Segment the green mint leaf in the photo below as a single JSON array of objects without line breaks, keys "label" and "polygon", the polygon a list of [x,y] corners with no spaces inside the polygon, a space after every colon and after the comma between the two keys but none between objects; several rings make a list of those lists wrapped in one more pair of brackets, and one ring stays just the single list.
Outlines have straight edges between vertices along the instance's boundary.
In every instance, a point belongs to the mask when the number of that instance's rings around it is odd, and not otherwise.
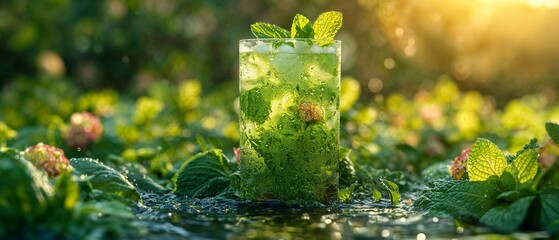
[{"label": "green mint leaf", "polygon": [[527,189],[521,189],[517,190],[507,191],[500,194],[497,198],[498,200],[503,201],[510,202],[514,202],[518,200],[519,199],[530,196],[534,196],[536,194],[533,190]]},{"label": "green mint leaf", "polygon": [[381,182],[387,191],[389,195],[392,205],[394,205],[399,204],[401,197],[400,192],[399,194],[399,189],[398,185],[392,182],[385,179],[381,179]]},{"label": "green mint leaf", "polygon": [[470,181],[483,181],[487,180],[491,176],[501,176],[508,164],[505,156],[501,150],[494,144],[488,140],[482,138],[478,138],[475,142],[468,159],[467,164],[467,172],[468,172]]},{"label": "green mint leaf", "polygon": [[351,198],[351,194],[352,194],[355,187],[355,184],[353,184],[349,187],[344,189],[339,190],[338,193],[338,199],[343,202],[346,202],[350,200]]},{"label": "green mint leaf", "polygon": [[180,168],[174,177],[175,185],[175,193],[182,195],[186,195],[200,198],[217,196],[226,192],[230,191],[231,184],[229,176],[231,174],[227,159],[223,154],[221,150],[215,149],[197,154],[185,162]]},{"label": "green mint leaf", "polygon": [[547,122],[545,126],[547,132],[555,144],[559,146],[559,124],[558,124],[554,122]]},{"label": "green mint leaf", "polygon": [[69,161],[71,166],[75,169],[72,173],[77,176],[86,175],[93,189],[105,192],[128,200],[132,200],[138,203],[141,199],[140,196],[136,188],[130,183],[126,177],[112,168],[103,164],[102,162],[89,158],[74,158]]},{"label": "green mint leaf", "polygon": [[338,161],[339,168],[338,166],[339,172],[339,181],[340,187],[346,187],[352,185],[356,180],[356,171],[353,162],[349,157],[350,151],[352,150],[341,146],[339,148],[339,163]]},{"label": "green mint leaf", "polygon": [[530,208],[529,213],[528,220],[528,224],[535,229],[540,229],[544,230],[552,227],[552,224],[559,219],[559,189],[553,188],[547,188],[542,191],[539,196],[534,202]]},{"label": "green mint leaf", "polygon": [[443,213],[448,214],[462,221],[475,220],[479,219],[489,210],[496,206],[497,202],[497,198],[503,190],[501,180],[494,176],[485,181],[458,181],[454,180],[448,181],[440,181],[435,184],[433,188],[423,191],[419,198],[414,202],[414,206],[420,209],[426,209],[433,213]]},{"label": "green mint leaf", "polygon": [[309,20],[309,19],[304,16],[305,15],[297,14],[294,18],[291,29],[291,38],[308,38],[312,39],[314,36],[314,31],[312,25]]},{"label": "green mint leaf", "polygon": [[153,193],[157,193],[162,194],[170,191],[156,182],[150,177],[149,178],[147,169],[140,164],[127,163],[118,168],[119,172],[126,176],[127,179],[141,192]]},{"label": "green mint leaf", "polygon": [[513,164],[517,170],[518,177],[519,183],[523,183],[533,179],[536,175],[538,170],[538,164],[539,146],[536,144],[531,147],[527,148],[520,153],[514,160]]},{"label": "green mint leaf", "polygon": [[529,196],[520,199],[516,201],[509,205],[503,206],[498,206],[491,209],[481,217],[480,222],[485,224],[500,232],[505,232],[509,233],[514,231],[518,229],[524,221],[527,215],[530,206],[532,202],[535,198],[535,196]]},{"label": "green mint leaf", "polygon": [[263,93],[257,88],[247,91],[243,92],[240,97],[240,101],[241,109],[244,109],[244,113],[243,117],[247,118],[248,120],[253,121],[259,124],[264,123],[268,118],[270,113],[271,105],[271,101],[263,96]]},{"label": "green mint leaf", "polygon": [[380,201],[382,197],[382,196],[381,192],[377,189],[374,189],[372,195],[373,195],[373,199],[376,201]]},{"label": "green mint leaf", "polygon": [[[0,172],[2,179],[0,182],[0,193],[2,216],[11,216],[23,219],[29,215],[35,214],[39,206],[44,206],[47,200],[51,198],[54,194],[53,188],[49,181],[46,173],[38,169],[31,163],[20,156],[18,152],[13,149],[9,149],[5,152],[0,151]],[[17,225],[17,222],[13,222],[7,221],[7,226],[18,230],[21,226]],[[14,224],[16,226],[10,226]]]},{"label": "green mint leaf", "polygon": [[329,11],[331,12],[326,12],[319,15],[313,26],[314,34],[314,39],[325,40],[333,40],[337,32],[342,26],[342,13],[334,11]]},{"label": "green mint leaf", "polygon": [[291,37],[289,31],[275,25],[267,23],[257,22],[259,23],[252,24],[251,26],[251,30],[254,35],[258,38],[287,38]]}]

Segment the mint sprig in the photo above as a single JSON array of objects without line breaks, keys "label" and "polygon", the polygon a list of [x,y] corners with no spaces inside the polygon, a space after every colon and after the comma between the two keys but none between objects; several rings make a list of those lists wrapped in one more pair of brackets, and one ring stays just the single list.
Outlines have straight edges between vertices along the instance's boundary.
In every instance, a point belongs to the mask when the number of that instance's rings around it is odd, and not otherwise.
[{"label": "mint sprig", "polygon": [[[541,169],[538,163],[538,155],[540,148],[535,138],[531,140],[524,148],[515,155],[510,155],[510,163],[507,162],[503,152],[494,144],[488,140],[479,138],[475,142],[467,161],[467,171],[469,175],[469,181],[441,179],[429,189],[425,190],[414,204],[417,208],[429,210],[434,215],[448,214],[459,220],[469,222],[478,222],[490,227],[499,232],[510,233],[524,227],[528,227],[535,230],[544,230],[552,232],[556,231],[559,217],[559,189],[539,184],[540,180],[546,171]],[[553,126],[548,123],[546,127],[552,131]]]},{"label": "mint sprig", "polygon": [[254,35],[258,38],[288,38],[291,36],[290,35],[289,31],[275,25],[267,23],[258,22],[256,23],[251,25],[251,30]]},{"label": "mint sprig", "polygon": [[469,156],[469,159],[467,163],[467,170],[469,175],[470,181],[483,181],[487,180],[491,176],[501,176],[507,166],[507,161],[505,156],[499,149],[495,144],[486,139],[480,138],[476,140]]},{"label": "mint sprig", "polygon": [[313,38],[314,36],[314,32],[313,27],[311,23],[308,18],[303,15],[299,14],[297,14],[294,18],[291,29],[291,38]]},{"label": "mint sprig", "polygon": [[313,29],[315,33],[315,39],[326,40],[334,40],[335,35],[342,25],[343,18],[341,12],[331,11],[330,12],[326,12],[320,15],[315,22],[313,26]]},{"label": "mint sprig", "polygon": [[335,11],[329,11],[319,15],[313,25],[308,18],[301,14],[297,14],[294,18],[290,31],[272,24],[259,22],[251,25],[251,32],[258,38],[301,38],[323,40],[327,43],[333,41],[336,34],[341,27],[343,22],[342,13]]}]

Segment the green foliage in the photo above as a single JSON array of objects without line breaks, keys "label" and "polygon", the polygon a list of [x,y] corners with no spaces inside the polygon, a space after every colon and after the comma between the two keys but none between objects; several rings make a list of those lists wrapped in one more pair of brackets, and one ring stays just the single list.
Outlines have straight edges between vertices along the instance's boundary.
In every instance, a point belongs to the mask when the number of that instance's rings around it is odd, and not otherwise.
[{"label": "green foliage", "polygon": [[541,229],[546,230],[552,228],[554,223],[556,224],[557,219],[559,219],[559,189],[555,188],[549,188],[543,190],[538,196],[535,200],[534,204],[529,209],[530,214],[528,218],[528,222],[530,226],[536,229]]},{"label": "green foliage", "polygon": [[557,188],[545,188],[538,192],[539,179],[544,176],[546,172],[541,172],[538,178],[538,158],[539,146],[534,139],[515,155],[511,156],[511,163],[507,165],[507,161],[503,153],[492,143],[485,139],[477,139],[467,160],[468,166],[469,181],[453,180],[442,180],[423,192],[420,198],[414,203],[416,207],[426,209],[435,214],[440,213],[447,214],[462,221],[480,222],[500,232],[512,232],[518,230],[525,222],[529,222],[531,228],[538,230],[552,229],[551,223],[559,216],[557,203],[559,199],[559,192]]},{"label": "green foliage", "polygon": [[497,205],[497,196],[510,187],[504,185],[498,177],[493,176],[484,181],[442,181],[437,183],[434,188],[424,191],[419,199],[414,204],[416,207],[429,210],[435,213],[441,213],[448,214],[460,220],[466,221],[480,218],[488,211]]},{"label": "green foliage", "polygon": [[118,168],[119,172],[124,175],[129,182],[140,192],[161,194],[171,191],[161,186],[150,177],[148,176],[148,172],[143,165],[139,164],[130,163],[126,163]]},{"label": "green foliage", "polygon": [[263,23],[259,22],[251,25],[251,30],[254,35],[258,38],[288,38],[290,35],[289,31],[275,25],[267,23]]},{"label": "green foliage", "polygon": [[141,198],[136,188],[128,180],[125,176],[112,168],[96,160],[89,158],[75,158],[70,160],[70,165],[75,169],[74,173],[76,176],[85,177],[93,189],[102,191],[114,195],[119,199],[128,200],[135,202],[141,201]]},{"label": "green foliage", "polygon": [[504,154],[500,151],[498,147],[486,139],[477,139],[472,148],[467,164],[467,168],[470,181],[483,181],[487,179],[491,176],[500,176],[503,172],[507,165],[507,161]]},{"label": "green foliage", "polygon": [[549,135],[556,145],[557,144],[559,147],[559,124],[558,124],[554,122],[546,122],[545,127]]},{"label": "green foliage", "polygon": [[391,202],[393,205],[397,205],[400,201],[401,195],[399,192],[399,188],[398,185],[392,182],[385,179],[381,179],[381,182],[387,191],[389,195]]},{"label": "green foliage", "polygon": [[315,33],[314,38],[321,40],[334,40],[334,37],[339,29],[342,27],[342,13],[334,11],[329,11],[331,12],[326,12],[319,15],[317,19],[313,25],[313,29]]},{"label": "green foliage", "polygon": [[[518,178],[520,183],[524,183],[535,178],[538,170],[538,163],[539,145],[535,144],[531,145],[529,144],[530,147],[520,152],[514,160],[513,164],[516,169],[518,173]],[[534,141],[535,143],[535,138]]]},{"label": "green foliage", "polygon": [[501,232],[512,232],[519,228],[524,221],[526,217],[530,206],[535,197],[536,196],[528,196],[515,201],[509,205],[503,205],[493,208],[488,211],[480,218],[480,222],[497,230]]},{"label": "green foliage", "polygon": [[307,19],[304,15],[298,14],[294,17],[291,29],[291,38],[310,38],[310,39],[314,38],[314,31],[311,23],[308,18]]},{"label": "green foliage", "polygon": [[355,184],[353,184],[348,187],[349,188],[340,189],[338,192],[338,200],[344,202],[348,202],[351,198],[351,196],[354,190],[355,186]]},{"label": "green foliage", "polygon": [[264,23],[259,22],[251,25],[251,32],[258,38],[301,38],[322,40],[321,45],[330,44],[334,39],[334,37],[342,25],[342,16],[341,12],[331,11],[320,14],[312,26],[308,18],[299,13],[294,17],[290,32],[282,28],[272,24]]},{"label": "green foliage", "polygon": [[132,232],[138,229],[128,223],[134,217],[129,208],[117,202],[111,201],[101,201],[89,202],[84,199],[84,195],[80,188],[80,180],[69,174],[65,173],[60,175],[51,183],[44,172],[38,170],[30,163],[21,157],[19,151],[12,149],[6,149],[0,152],[0,174],[4,176],[0,184],[0,238],[5,239],[64,239],[77,238],[81,239],[104,238],[116,238],[122,235],[126,228]]},{"label": "green foliage", "polygon": [[228,160],[223,154],[221,150],[214,149],[200,153],[185,161],[174,177],[175,187],[174,191],[176,194],[202,198],[207,197],[211,197],[220,195],[229,194],[231,191],[230,175],[232,171]]}]

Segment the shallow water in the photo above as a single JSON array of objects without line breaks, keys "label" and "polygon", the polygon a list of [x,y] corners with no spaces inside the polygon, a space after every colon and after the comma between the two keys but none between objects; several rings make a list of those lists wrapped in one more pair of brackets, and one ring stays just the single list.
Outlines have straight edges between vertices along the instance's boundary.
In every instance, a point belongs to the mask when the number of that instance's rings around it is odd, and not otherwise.
[{"label": "shallow water", "polygon": [[461,228],[456,228],[452,219],[428,217],[422,213],[413,211],[411,197],[396,206],[392,206],[388,201],[375,202],[371,200],[355,201],[348,203],[342,203],[329,207],[304,208],[298,207],[288,207],[275,204],[255,204],[243,203],[236,200],[221,198],[198,199],[185,197],[178,197],[171,193],[166,195],[143,195],[144,204],[136,213],[140,220],[138,224],[147,231],[141,235],[148,239],[306,239],[445,239],[460,238],[473,235],[471,231]]}]

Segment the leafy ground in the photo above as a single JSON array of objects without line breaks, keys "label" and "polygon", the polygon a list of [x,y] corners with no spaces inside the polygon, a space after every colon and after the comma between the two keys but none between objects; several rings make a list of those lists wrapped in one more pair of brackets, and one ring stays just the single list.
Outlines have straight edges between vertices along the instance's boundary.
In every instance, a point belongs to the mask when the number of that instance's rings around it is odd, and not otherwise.
[{"label": "leafy ground", "polygon": [[234,174],[237,166],[234,149],[238,144],[238,104],[236,86],[226,85],[212,89],[202,89],[200,82],[193,79],[174,85],[155,81],[145,93],[124,95],[112,90],[82,92],[68,80],[53,77],[14,81],[1,92],[0,125],[0,173],[4,177],[0,184],[0,237],[11,239],[185,238],[302,238],[317,237],[332,238],[411,237],[422,238],[432,236],[446,237],[501,234],[512,237],[548,237],[558,232],[559,150],[552,140],[557,140],[559,107],[536,95],[514,100],[497,110],[494,98],[474,92],[461,92],[451,79],[442,79],[411,97],[397,94],[376,98],[367,105],[358,102],[359,83],[353,78],[342,78],[341,110],[342,118],[340,164],[340,203],[335,206],[289,208],[276,204],[265,206],[239,201],[235,194]]}]

